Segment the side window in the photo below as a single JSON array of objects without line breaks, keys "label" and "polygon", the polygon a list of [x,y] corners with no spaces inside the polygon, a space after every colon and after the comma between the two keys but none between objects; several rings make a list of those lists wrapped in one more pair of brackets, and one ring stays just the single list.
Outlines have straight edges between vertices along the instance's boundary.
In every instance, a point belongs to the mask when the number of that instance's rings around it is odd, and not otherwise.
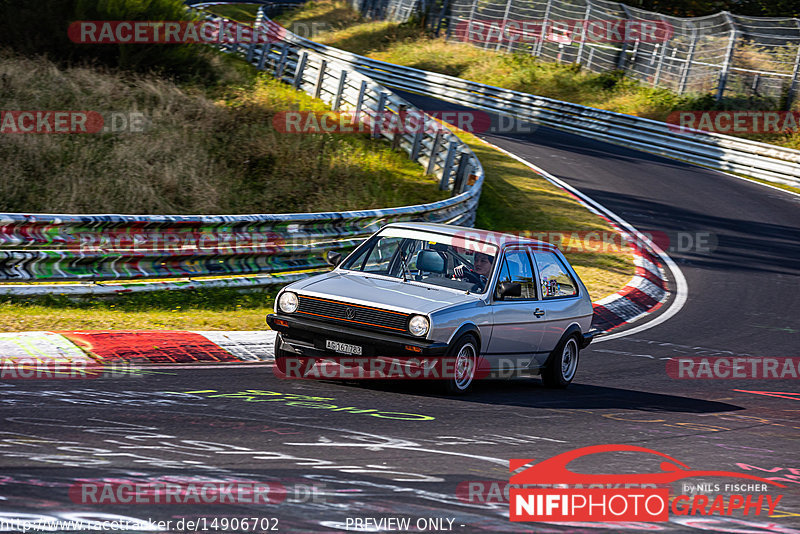
[{"label": "side window", "polygon": [[539,270],[539,274],[541,283],[541,292],[544,298],[551,298],[575,296],[578,292],[578,287],[575,281],[559,259],[554,253],[545,251],[532,251],[534,257]]},{"label": "side window", "polygon": [[506,297],[505,300],[516,300],[537,299],[536,284],[532,267],[527,253],[523,250],[511,250],[506,252],[498,280],[498,287],[500,282],[518,282],[521,286],[521,297]]}]

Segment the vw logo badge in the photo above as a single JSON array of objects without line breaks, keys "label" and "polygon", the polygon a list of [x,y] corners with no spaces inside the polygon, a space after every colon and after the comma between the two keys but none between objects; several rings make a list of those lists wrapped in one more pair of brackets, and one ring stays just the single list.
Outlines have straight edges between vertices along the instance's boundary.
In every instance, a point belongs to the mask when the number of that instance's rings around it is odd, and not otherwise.
[{"label": "vw logo badge", "polygon": [[345,311],[345,314],[347,319],[351,320],[355,318],[355,311],[352,307],[347,307]]}]

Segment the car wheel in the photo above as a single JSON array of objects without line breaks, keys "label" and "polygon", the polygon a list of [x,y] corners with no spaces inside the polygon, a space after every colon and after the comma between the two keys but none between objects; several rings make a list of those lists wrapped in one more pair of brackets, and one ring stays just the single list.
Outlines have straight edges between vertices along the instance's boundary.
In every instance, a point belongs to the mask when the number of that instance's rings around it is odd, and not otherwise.
[{"label": "car wheel", "polygon": [[566,388],[571,382],[575,376],[579,361],[579,346],[577,340],[574,336],[570,336],[558,345],[551,355],[548,364],[542,373],[542,380],[545,387],[552,388]]},{"label": "car wheel", "polygon": [[461,337],[453,346],[449,356],[446,358],[448,365],[444,367],[444,371],[449,375],[446,379],[444,384],[446,393],[455,395],[467,393],[470,389],[474,380],[478,359],[478,343],[475,337],[471,333]]}]

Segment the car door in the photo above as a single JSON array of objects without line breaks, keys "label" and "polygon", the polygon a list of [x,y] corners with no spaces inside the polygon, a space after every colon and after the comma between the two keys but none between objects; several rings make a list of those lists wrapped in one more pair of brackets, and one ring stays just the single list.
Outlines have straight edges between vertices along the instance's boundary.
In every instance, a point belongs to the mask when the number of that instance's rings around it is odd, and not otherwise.
[{"label": "car door", "polygon": [[[543,334],[540,317],[536,313],[539,304],[536,279],[532,264],[524,247],[506,249],[500,264],[500,270],[493,289],[492,303],[493,328],[488,350],[485,355],[493,369],[505,370],[527,368],[539,349],[540,341]],[[521,297],[511,297],[499,298],[497,288],[501,282],[519,282],[522,288]]]},{"label": "car door", "polygon": [[579,286],[562,260],[555,252],[548,250],[531,247],[530,252],[535,264],[539,282],[539,292],[541,299],[538,304],[544,314],[539,325],[542,330],[542,335],[537,359],[540,366],[544,364],[549,354],[557,345],[567,327],[577,319],[583,312],[579,295]]}]

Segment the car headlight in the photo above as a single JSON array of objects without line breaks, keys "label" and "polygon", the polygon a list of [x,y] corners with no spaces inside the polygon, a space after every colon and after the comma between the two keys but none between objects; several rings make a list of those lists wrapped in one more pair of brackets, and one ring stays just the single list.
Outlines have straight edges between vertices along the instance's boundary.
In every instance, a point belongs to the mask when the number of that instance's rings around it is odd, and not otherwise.
[{"label": "car headlight", "polygon": [[411,334],[417,336],[424,336],[428,331],[430,325],[429,321],[426,317],[419,315],[415,315],[410,319],[408,329]]},{"label": "car headlight", "polygon": [[292,313],[296,311],[298,307],[298,299],[296,294],[291,292],[283,292],[279,298],[278,302],[280,310],[286,313]]}]

